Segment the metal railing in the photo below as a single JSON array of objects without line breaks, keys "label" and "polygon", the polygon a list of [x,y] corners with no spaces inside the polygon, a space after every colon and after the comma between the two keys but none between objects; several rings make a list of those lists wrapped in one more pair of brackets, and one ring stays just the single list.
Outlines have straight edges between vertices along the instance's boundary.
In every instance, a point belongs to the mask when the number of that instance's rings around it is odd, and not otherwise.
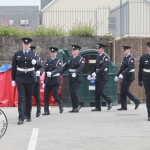
[{"label": "metal railing", "polygon": [[81,24],[88,24],[96,27],[97,29],[97,35],[102,35],[107,34],[109,33],[108,28],[108,24],[109,8],[107,7],[99,7],[96,9],[84,9],[64,10],[55,10],[45,11],[41,13],[42,19],[42,25],[47,26],[45,27],[52,26],[61,27],[66,31],[67,31],[73,27],[78,25]]}]

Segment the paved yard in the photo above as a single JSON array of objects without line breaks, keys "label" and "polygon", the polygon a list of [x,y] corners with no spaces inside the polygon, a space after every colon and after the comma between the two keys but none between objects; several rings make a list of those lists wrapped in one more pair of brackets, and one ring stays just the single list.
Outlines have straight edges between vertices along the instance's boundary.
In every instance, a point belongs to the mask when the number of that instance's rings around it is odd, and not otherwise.
[{"label": "paved yard", "polygon": [[[116,111],[121,106],[115,106],[109,111],[107,111],[107,107],[102,107],[102,112],[93,112],[89,111],[93,108],[88,107],[82,108],[79,113],[67,113],[72,108],[65,108],[64,114],[59,114],[59,110],[58,107],[51,107],[51,116],[41,116],[38,118],[35,117],[36,107],[33,107],[32,114],[32,122],[26,122],[22,125],[17,125],[18,112],[16,107],[5,108],[1,108],[5,113],[8,119],[8,128],[4,136],[0,140],[0,150],[150,150],[150,120],[148,123],[147,119],[146,104],[141,104],[137,110],[134,110],[134,105],[130,104],[127,111]],[[43,113],[43,106],[42,111]]]}]

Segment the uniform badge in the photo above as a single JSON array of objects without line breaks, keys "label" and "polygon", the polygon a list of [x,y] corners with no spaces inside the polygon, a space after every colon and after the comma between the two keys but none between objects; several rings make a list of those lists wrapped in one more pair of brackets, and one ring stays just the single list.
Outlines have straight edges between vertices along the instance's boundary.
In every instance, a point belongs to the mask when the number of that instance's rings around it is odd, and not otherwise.
[{"label": "uniform badge", "polygon": [[101,59],[100,64],[103,62]]}]

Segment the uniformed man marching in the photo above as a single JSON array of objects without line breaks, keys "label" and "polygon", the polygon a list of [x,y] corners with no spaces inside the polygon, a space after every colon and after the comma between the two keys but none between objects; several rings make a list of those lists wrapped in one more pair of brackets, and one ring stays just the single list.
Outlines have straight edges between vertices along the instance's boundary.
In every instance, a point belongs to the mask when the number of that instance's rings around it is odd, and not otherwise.
[{"label": "uniformed man marching", "polygon": [[108,66],[109,60],[108,54],[105,53],[104,50],[106,46],[106,45],[99,43],[97,45],[98,53],[99,53],[96,60],[96,63],[93,69],[92,70],[90,76],[89,74],[87,79],[89,80],[93,77],[96,77],[95,86],[95,105],[96,105],[94,109],[90,110],[93,111],[101,111],[101,109],[100,96],[101,96],[107,101],[108,105],[108,109],[109,111],[112,107],[112,104],[113,100],[105,94],[103,90],[104,90],[105,85],[108,79],[108,68],[109,70]]},{"label": "uniformed man marching", "polygon": [[54,47],[50,47],[49,50],[50,48],[50,57],[51,58],[47,59],[45,67],[45,75],[43,87],[44,89],[44,113],[41,115],[50,115],[49,106],[49,97],[51,90],[53,94],[54,100],[58,103],[60,112],[61,114],[64,110],[63,106],[58,93],[60,82],[60,73],[62,66],[62,61],[57,58],[56,59],[58,49]]},{"label": "uniformed man marching", "polygon": [[150,121],[150,42],[148,42],[147,45],[147,49],[148,53],[143,55],[143,56],[140,57],[139,66],[138,81],[139,86],[142,86],[144,84],[145,91],[146,97],[146,104],[148,116],[148,121]]},{"label": "uniformed man marching", "polygon": [[67,70],[69,67],[69,88],[71,97],[72,105],[72,110],[68,112],[79,112],[80,108],[81,108],[78,96],[77,95],[77,90],[78,90],[83,79],[82,78],[82,72],[84,68],[85,64],[85,60],[80,54],[79,56],[79,52],[81,48],[81,47],[77,45],[72,45],[72,56],[68,58],[67,62],[66,62],[61,71],[61,74]]},{"label": "uniformed man marching", "polygon": [[24,107],[25,99],[27,99],[26,104],[27,108],[26,109],[27,122],[30,122],[31,120],[31,113],[32,103],[31,99],[33,90],[34,84],[37,80],[34,66],[35,66],[36,63],[38,63],[37,57],[36,53],[31,50],[30,48],[32,39],[28,38],[22,38],[23,44],[22,42],[23,49],[19,51],[15,52],[14,56],[12,60],[12,86],[17,86],[18,94],[18,109],[19,115],[18,120],[18,125],[19,125],[23,124],[24,120]]},{"label": "uniformed man marching", "polygon": [[114,79],[116,81],[118,81],[120,77],[121,80],[122,78],[121,91],[120,95],[121,103],[121,108],[117,109],[119,111],[123,110],[127,110],[127,95],[135,104],[135,108],[136,110],[139,106],[140,102],[140,100],[132,94],[129,90],[130,86],[133,81],[134,79],[135,81],[135,75],[134,71],[135,61],[134,57],[132,56],[130,52],[131,46],[122,46],[122,49],[125,56],[123,59],[122,64],[119,71],[117,75]]},{"label": "uniformed man marching", "polygon": [[[36,113],[36,117],[39,117],[41,113],[41,106],[40,102],[41,104],[40,95],[40,86],[41,82],[40,81],[40,77],[44,71],[44,68],[43,67],[41,58],[38,56],[39,60],[39,63],[35,65],[36,76],[37,78],[37,82],[34,84],[33,95],[36,101],[37,109]],[[35,46],[32,46],[30,47],[33,51],[37,48]]]}]

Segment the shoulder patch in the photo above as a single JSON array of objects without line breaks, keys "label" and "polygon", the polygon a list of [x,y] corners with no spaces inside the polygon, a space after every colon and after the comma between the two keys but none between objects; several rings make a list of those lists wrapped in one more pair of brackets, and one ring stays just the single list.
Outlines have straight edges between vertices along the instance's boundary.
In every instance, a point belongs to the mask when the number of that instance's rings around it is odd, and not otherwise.
[{"label": "shoulder patch", "polygon": [[129,61],[133,63],[135,61],[133,59]]}]

